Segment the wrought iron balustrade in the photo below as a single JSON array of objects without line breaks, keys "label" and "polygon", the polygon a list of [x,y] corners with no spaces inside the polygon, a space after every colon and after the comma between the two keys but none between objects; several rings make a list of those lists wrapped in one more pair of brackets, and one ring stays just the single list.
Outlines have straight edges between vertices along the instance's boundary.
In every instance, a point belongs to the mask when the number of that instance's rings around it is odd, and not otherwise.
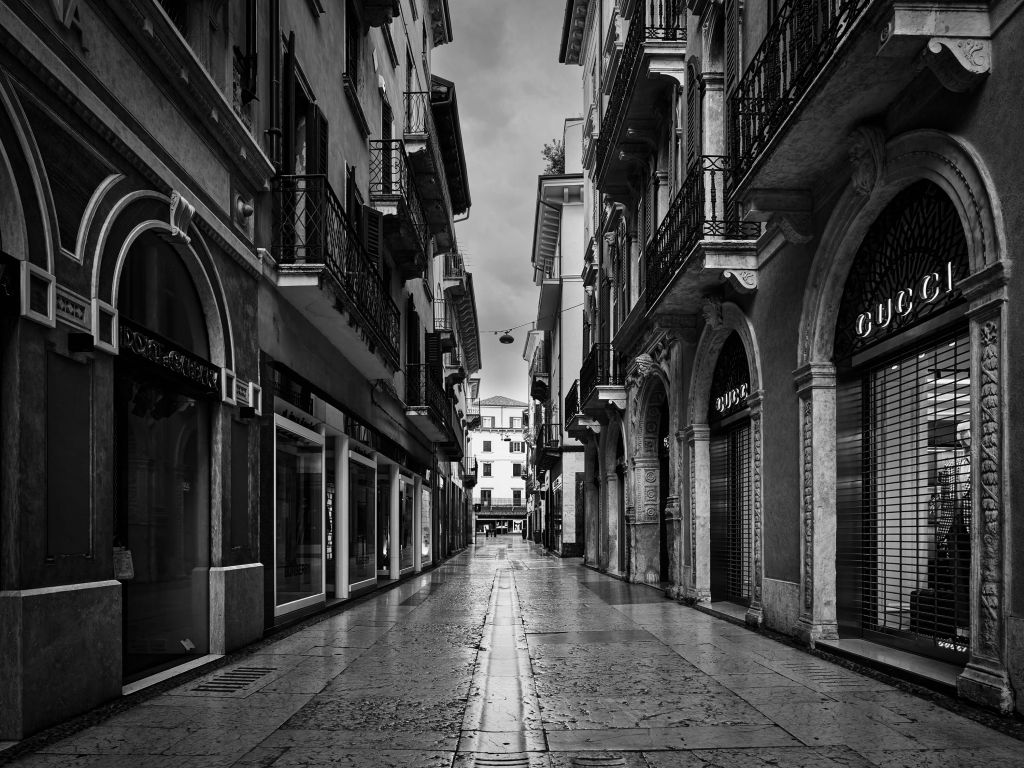
[{"label": "wrought iron balustrade", "polygon": [[456,327],[453,318],[448,306],[448,302],[444,300],[436,300],[433,302],[434,310],[434,331],[445,330],[452,331]]},{"label": "wrought iron balustrade", "polygon": [[414,174],[409,162],[403,140],[371,140],[369,144],[370,150],[370,179],[369,192],[372,200],[401,201],[405,203],[411,223],[421,249],[425,252],[429,234],[416,186]]},{"label": "wrought iron balustrade", "polygon": [[464,260],[460,252],[454,249],[445,254],[444,259],[444,279],[449,280],[459,280],[464,278],[466,273]]},{"label": "wrought iron balustrade", "polygon": [[343,294],[349,307],[372,333],[377,341],[394,360],[398,360],[399,340],[399,311],[384,283],[377,265],[368,257],[361,238],[353,227],[325,175],[281,175],[273,180],[274,229],[271,252],[279,265],[324,266]]},{"label": "wrought iron balustrade", "polygon": [[630,22],[612,89],[602,120],[596,153],[596,169],[599,177],[624,120],[628,100],[632,95],[639,68],[643,43],[647,41],[686,41],[686,4],[680,0],[640,0],[636,5]]},{"label": "wrought iron balustrade", "polygon": [[731,183],[730,161],[727,156],[701,156],[688,168],[685,180],[655,234],[644,250],[644,285],[648,303],[654,302],[699,241],[706,238],[731,239],[755,239],[759,234],[759,223],[741,221],[727,201],[725,191]]},{"label": "wrought iron balustrade", "polygon": [[444,391],[442,382],[437,378],[435,370],[424,364],[412,364],[406,366],[406,405],[412,407],[426,407],[433,411],[437,423],[447,425],[450,415],[449,401]]},{"label": "wrought iron balustrade", "polygon": [[586,402],[598,385],[619,385],[623,383],[621,367],[617,356],[611,343],[604,342],[594,344],[588,353],[581,366],[579,384],[581,403]]},{"label": "wrought iron balustrade", "polygon": [[790,0],[783,4],[731,97],[730,145],[735,160],[733,181],[740,182],[770,143],[824,66],[846,39],[855,22],[869,4],[871,0]]},{"label": "wrought iron balustrade", "polygon": [[564,410],[565,418],[570,421],[581,413],[580,406],[580,382],[578,379],[574,381],[564,399]]}]

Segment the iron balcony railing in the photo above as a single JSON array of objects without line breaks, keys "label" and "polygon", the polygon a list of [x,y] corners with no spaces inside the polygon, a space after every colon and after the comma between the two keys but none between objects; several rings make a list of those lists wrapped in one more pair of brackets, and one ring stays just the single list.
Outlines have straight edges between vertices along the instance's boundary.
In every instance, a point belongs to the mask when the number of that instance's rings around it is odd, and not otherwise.
[{"label": "iron balcony railing", "polygon": [[406,366],[406,405],[414,407],[427,407],[432,411],[438,424],[447,425],[449,414],[449,402],[441,383],[437,378],[433,369],[424,364],[412,364]]},{"label": "iron balcony railing", "polygon": [[704,155],[699,157],[691,164],[681,187],[654,236],[644,249],[644,283],[648,304],[653,304],[685,261],[698,241],[707,238],[734,239],[756,239],[759,234],[759,223],[741,221],[726,199],[725,191],[731,180],[729,157]]},{"label": "iron balcony railing", "polygon": [[846,39],[855,22],[869,4],[871,0],[790,0],[783,4],[732,95],[730,107],[731,117],[730,136],[731,150],[735,158],[735,183],[741,181],[770,143],[826,63],[837,51]]},{"label": "iron balcony railing", "polygon": [[273,180],[274,228],[271,250],[278,265],[323,265],[346,299],[348,306],[392,360],[397,360],[399,353],[399,311],[383,281],[377,265],[367,255],[362,240],[354,229],[325,175],[280,175]]},{"label": "iron balcony railing", "polygon": [[434,122],[431,101],[431,93],[427,91],[406,92],[405,101],[406,134],[426,135],[428,148],[439,184],[447,213],[451,215],[452,208],[443,159],[439,143],[440,139]]},{"label": "iron balcony railing", "polygon": [[478,416],[480,413],[479,397],[475,398],[469,398],[466,402],[466,413],[468,417]]},{"label": "iron balcony railing", "polygon": [[564,412],[567,422],[570,421],[581,413],[580,404],[580,381],[578,379],[574,381],[564,399]]},{"label": "iron balcony railing", "polygon": [[459,280],[464,278],[466,273],[464,260],[461,254],[455,248],[444,255],[444,280]]},{"label": "iron balcony railing", "polygon": [[453,331],[455,327],[454,319],[449,307],[448,302],[442,299],[433,301],[434,323],[434,330],[438,331],[442,330]]},{"label": "iron balcony railing", "polygon": [[538,425],[536,435],[536,444],[539,450],[546,448],[556,448],[561,444],[562,438],[562,433],[561,424],[549,421],[544,421]]},{"label": "iron balcony railing", "polygon": [[415,178],[406,153],[404,142],[400,140],[371,140],[369,144],[370,148],[370,199],[404,202],[421,252],[425,255],[429,234],[415,182]]},{"label": "iron balcony railing", "polygon": [[686,41],[686,3],[681,0],[640,0],[636,5],[630,22],[612,89],[603,117],[596,150],[596,169],[598,178],[603,173],[609,150],[614,143],[624,121],[629,99],[632,95],[639,68],[643,43],[647,41]]},{"label": "iron balcony railing", "polygon": [[618,358],[611,343],[603,342],[593,345],[581,365],[579,384],[580,402],[585,403],[593,393],[597,386],[621,385],[623,383],[622,368],[619,364]]},{"label": "iron balcony railing", "polygon": [[482,509],[498,507],[522,507],[526,503],[521,499],[518,500],[514,497],[493,497],[490,499],[482,499],[478,502]]}]

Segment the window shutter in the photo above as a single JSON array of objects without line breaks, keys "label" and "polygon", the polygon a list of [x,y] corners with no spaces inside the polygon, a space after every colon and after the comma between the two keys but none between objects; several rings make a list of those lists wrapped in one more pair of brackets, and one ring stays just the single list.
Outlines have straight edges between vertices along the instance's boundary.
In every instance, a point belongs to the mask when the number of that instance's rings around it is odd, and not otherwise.
[{"label": "window shutter", "polygon": [[431,373],[440,379],[442,370],[442,351],[441,347],[440,334],[433,332],[429,332],[425,334],[426,342],[426,353],[425,358],[427,367],[430,369]]},{"label": "window shutter", "polygon": [[281,94],[282,92],[282,138],[283,172],[287,175],[295,174],[295,93],[296,83],[295,60],[295,34],[291,32],[288,38],[283,64]]},{"label": "window shutter", "polygon": [[725,46],[725,93],[727,97],[736,89],[739,79],[741,60],[741,43],[739,5],[739,0],[724,0]]},{"label": "window shutter", "polygon": [[371,206],[365,205],[362,208],[362,230],[365,249],[370,260],[374,263],[379,265],[382,257],[381,246],[383,227],[383,214]]},{"label": "window shutter", "polygon": [[308,173],[326,175],[328,171],[329,126],[325,116],[320,108],[315,104],[310,104],[307,119],[307,150],[309,154]]},{"label": "window shutter", "polygon": [[687,67],[686,90],[686,126],[685,171],[687,172],[696,162],[701,153],[701,137],[700,120],[701,114],[700,79],[695,66],[691,63]]}]

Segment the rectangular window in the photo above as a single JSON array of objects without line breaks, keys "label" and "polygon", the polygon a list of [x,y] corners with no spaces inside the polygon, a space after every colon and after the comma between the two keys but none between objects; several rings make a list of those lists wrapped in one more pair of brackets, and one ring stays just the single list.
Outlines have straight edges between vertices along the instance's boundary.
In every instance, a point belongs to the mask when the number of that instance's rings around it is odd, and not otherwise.
[{"label": "rectangular window", "polygon": [[494,428],[494,416],[482,416],[482,420],[481,422],[483,428]]},{"label": "rectangular window", "polygon": [[509,449],[511,453],[521,453],[525,452],[525,447],[523,442],[514,441],[510,443],[510,447]]},{"label": "rectangular window", "polygon": [[522,506],[522,491],[519,489],[513,489],[512,494],[513,492],[513,506]]},{"label": "rectangular window", "polygon": [[482,476],[487,477],[492,477],[492,464],[489,462],[484,462],[482,465],[483,470],[482,471]]},{"label": "rectangular window", "polygon": [[512,468],[512,473],[514,477],[522,477],[522,463],[513,463]]},{"label": "rectangular window", "polygon": [[509,421],[509,427],[512,429],[517,429],[522,427],[522,421],[521,417],[511,417]]},{"label": "rectangular window", "polygon": [[362,460],[353,458],[350,453],[349,470],[349,582],[353,584],[373,579],[376,573],[373,551],[375,516],[376,512],[375,505],[376,469]]},{"label": "rectangular window", "polygon": [[486,439],[483,443],[483,452],[492,452],[492,441]]},{"label": "rectangular window", "polygon": [[481,492],[481,504],[485,507],[490,507],[492,496],[491,498],[492,491],[489,489],[482,489]]}]

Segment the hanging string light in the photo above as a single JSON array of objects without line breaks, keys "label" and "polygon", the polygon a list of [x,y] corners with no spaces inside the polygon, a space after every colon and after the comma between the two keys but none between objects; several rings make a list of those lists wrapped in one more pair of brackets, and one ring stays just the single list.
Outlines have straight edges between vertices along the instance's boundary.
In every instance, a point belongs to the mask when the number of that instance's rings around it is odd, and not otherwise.
[{"label": "hanging string light", "polygon": [[530,325],[534,325],[538,320],[543,320],[558,316],[560,314],[584,306],[582,302],[578,304],[567,308],[558,312],[532,320],[523,323],[503,330],[501,329],[486,331],[482,333],[492,333],[499,337],[498,341],[502,344],[510,344],[514,343],[515,339],[511,331]]}]

